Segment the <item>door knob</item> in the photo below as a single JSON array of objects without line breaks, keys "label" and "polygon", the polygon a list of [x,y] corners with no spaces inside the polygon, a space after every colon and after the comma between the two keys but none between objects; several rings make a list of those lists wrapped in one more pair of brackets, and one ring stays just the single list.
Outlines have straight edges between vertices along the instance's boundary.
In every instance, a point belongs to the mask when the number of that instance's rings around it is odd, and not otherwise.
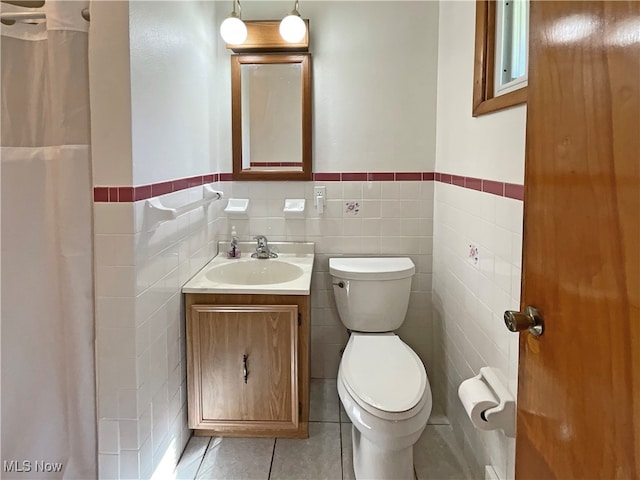
[{"label": "door knob", "polygon": [[528,330],[533,336],[538,337],[542,335],[544,330],[542,321],[542,317],[536,308],[528,305],[524,313],[509,310],[504,312],[504,319],[506,327],[513,332],[518,332]]}]

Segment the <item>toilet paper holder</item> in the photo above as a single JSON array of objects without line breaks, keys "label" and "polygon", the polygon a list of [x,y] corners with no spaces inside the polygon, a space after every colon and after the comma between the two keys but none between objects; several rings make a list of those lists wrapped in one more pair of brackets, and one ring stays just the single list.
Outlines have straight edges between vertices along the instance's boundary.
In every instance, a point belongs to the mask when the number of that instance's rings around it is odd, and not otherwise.
[{"label": "toilet paper holder", "polygon": [[[490,367],[482,367],[478,375],[462,382],[458,390],[459,395],[472,422],[476,428],[483,430],[488,430],[501,429],[507,437],[515,438],[515,422],[516,404],[514,396],[509,392],[500,378],[500,373]],[[465,388],[465,384],[469,385],[479,381],[483,382],[491,392],[493,398],[493,402],[480,412],[480,420],[475,417],[475,421],[465,403],[469,394],[462,393]]]}]

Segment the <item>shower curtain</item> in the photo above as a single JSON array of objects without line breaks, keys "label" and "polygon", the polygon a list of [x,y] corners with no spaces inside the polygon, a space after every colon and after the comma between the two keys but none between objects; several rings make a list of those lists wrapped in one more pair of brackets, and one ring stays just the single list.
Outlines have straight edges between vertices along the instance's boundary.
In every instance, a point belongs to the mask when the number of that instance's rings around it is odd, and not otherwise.
[{"label": "shower curtain", "polygon": [[[88,24],[80,14],[89,2],[47,0],[45,4],[46,23],[2,25],[1,38],[1,240],[1,431],[2,478],[97,478],[95,396],[90,147],[88,71]],[[3,11],[23,9],[2,3]]]}]

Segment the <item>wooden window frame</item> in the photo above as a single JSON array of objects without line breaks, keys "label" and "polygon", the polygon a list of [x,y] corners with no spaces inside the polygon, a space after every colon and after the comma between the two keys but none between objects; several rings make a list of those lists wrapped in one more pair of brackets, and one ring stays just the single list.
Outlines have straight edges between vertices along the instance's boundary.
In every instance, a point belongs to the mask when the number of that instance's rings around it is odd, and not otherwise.
[{"label": "wooden window frame", "polygon": [[496,23],[496,0],[476,0],[475,52],[472,116],[475,117],[526,103],[528,86],[523,87],[517,90],[498,96],[494,95]]}]

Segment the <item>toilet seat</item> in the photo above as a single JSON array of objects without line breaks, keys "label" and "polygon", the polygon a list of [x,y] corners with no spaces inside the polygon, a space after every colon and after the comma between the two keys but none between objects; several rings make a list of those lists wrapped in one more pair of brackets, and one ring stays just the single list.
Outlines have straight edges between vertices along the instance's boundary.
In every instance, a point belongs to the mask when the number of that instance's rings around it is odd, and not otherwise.
[{"label": "toilet seat", "polygon": [[348,343],[342,358],[340,371],[345,387],[358,405],[377,417],[390,420],[401,420],[411,417],[424,406],[426,389],[428,382],[426,372],[422,363],[416,353],[395,334],[363,334],[353,333]]}]

